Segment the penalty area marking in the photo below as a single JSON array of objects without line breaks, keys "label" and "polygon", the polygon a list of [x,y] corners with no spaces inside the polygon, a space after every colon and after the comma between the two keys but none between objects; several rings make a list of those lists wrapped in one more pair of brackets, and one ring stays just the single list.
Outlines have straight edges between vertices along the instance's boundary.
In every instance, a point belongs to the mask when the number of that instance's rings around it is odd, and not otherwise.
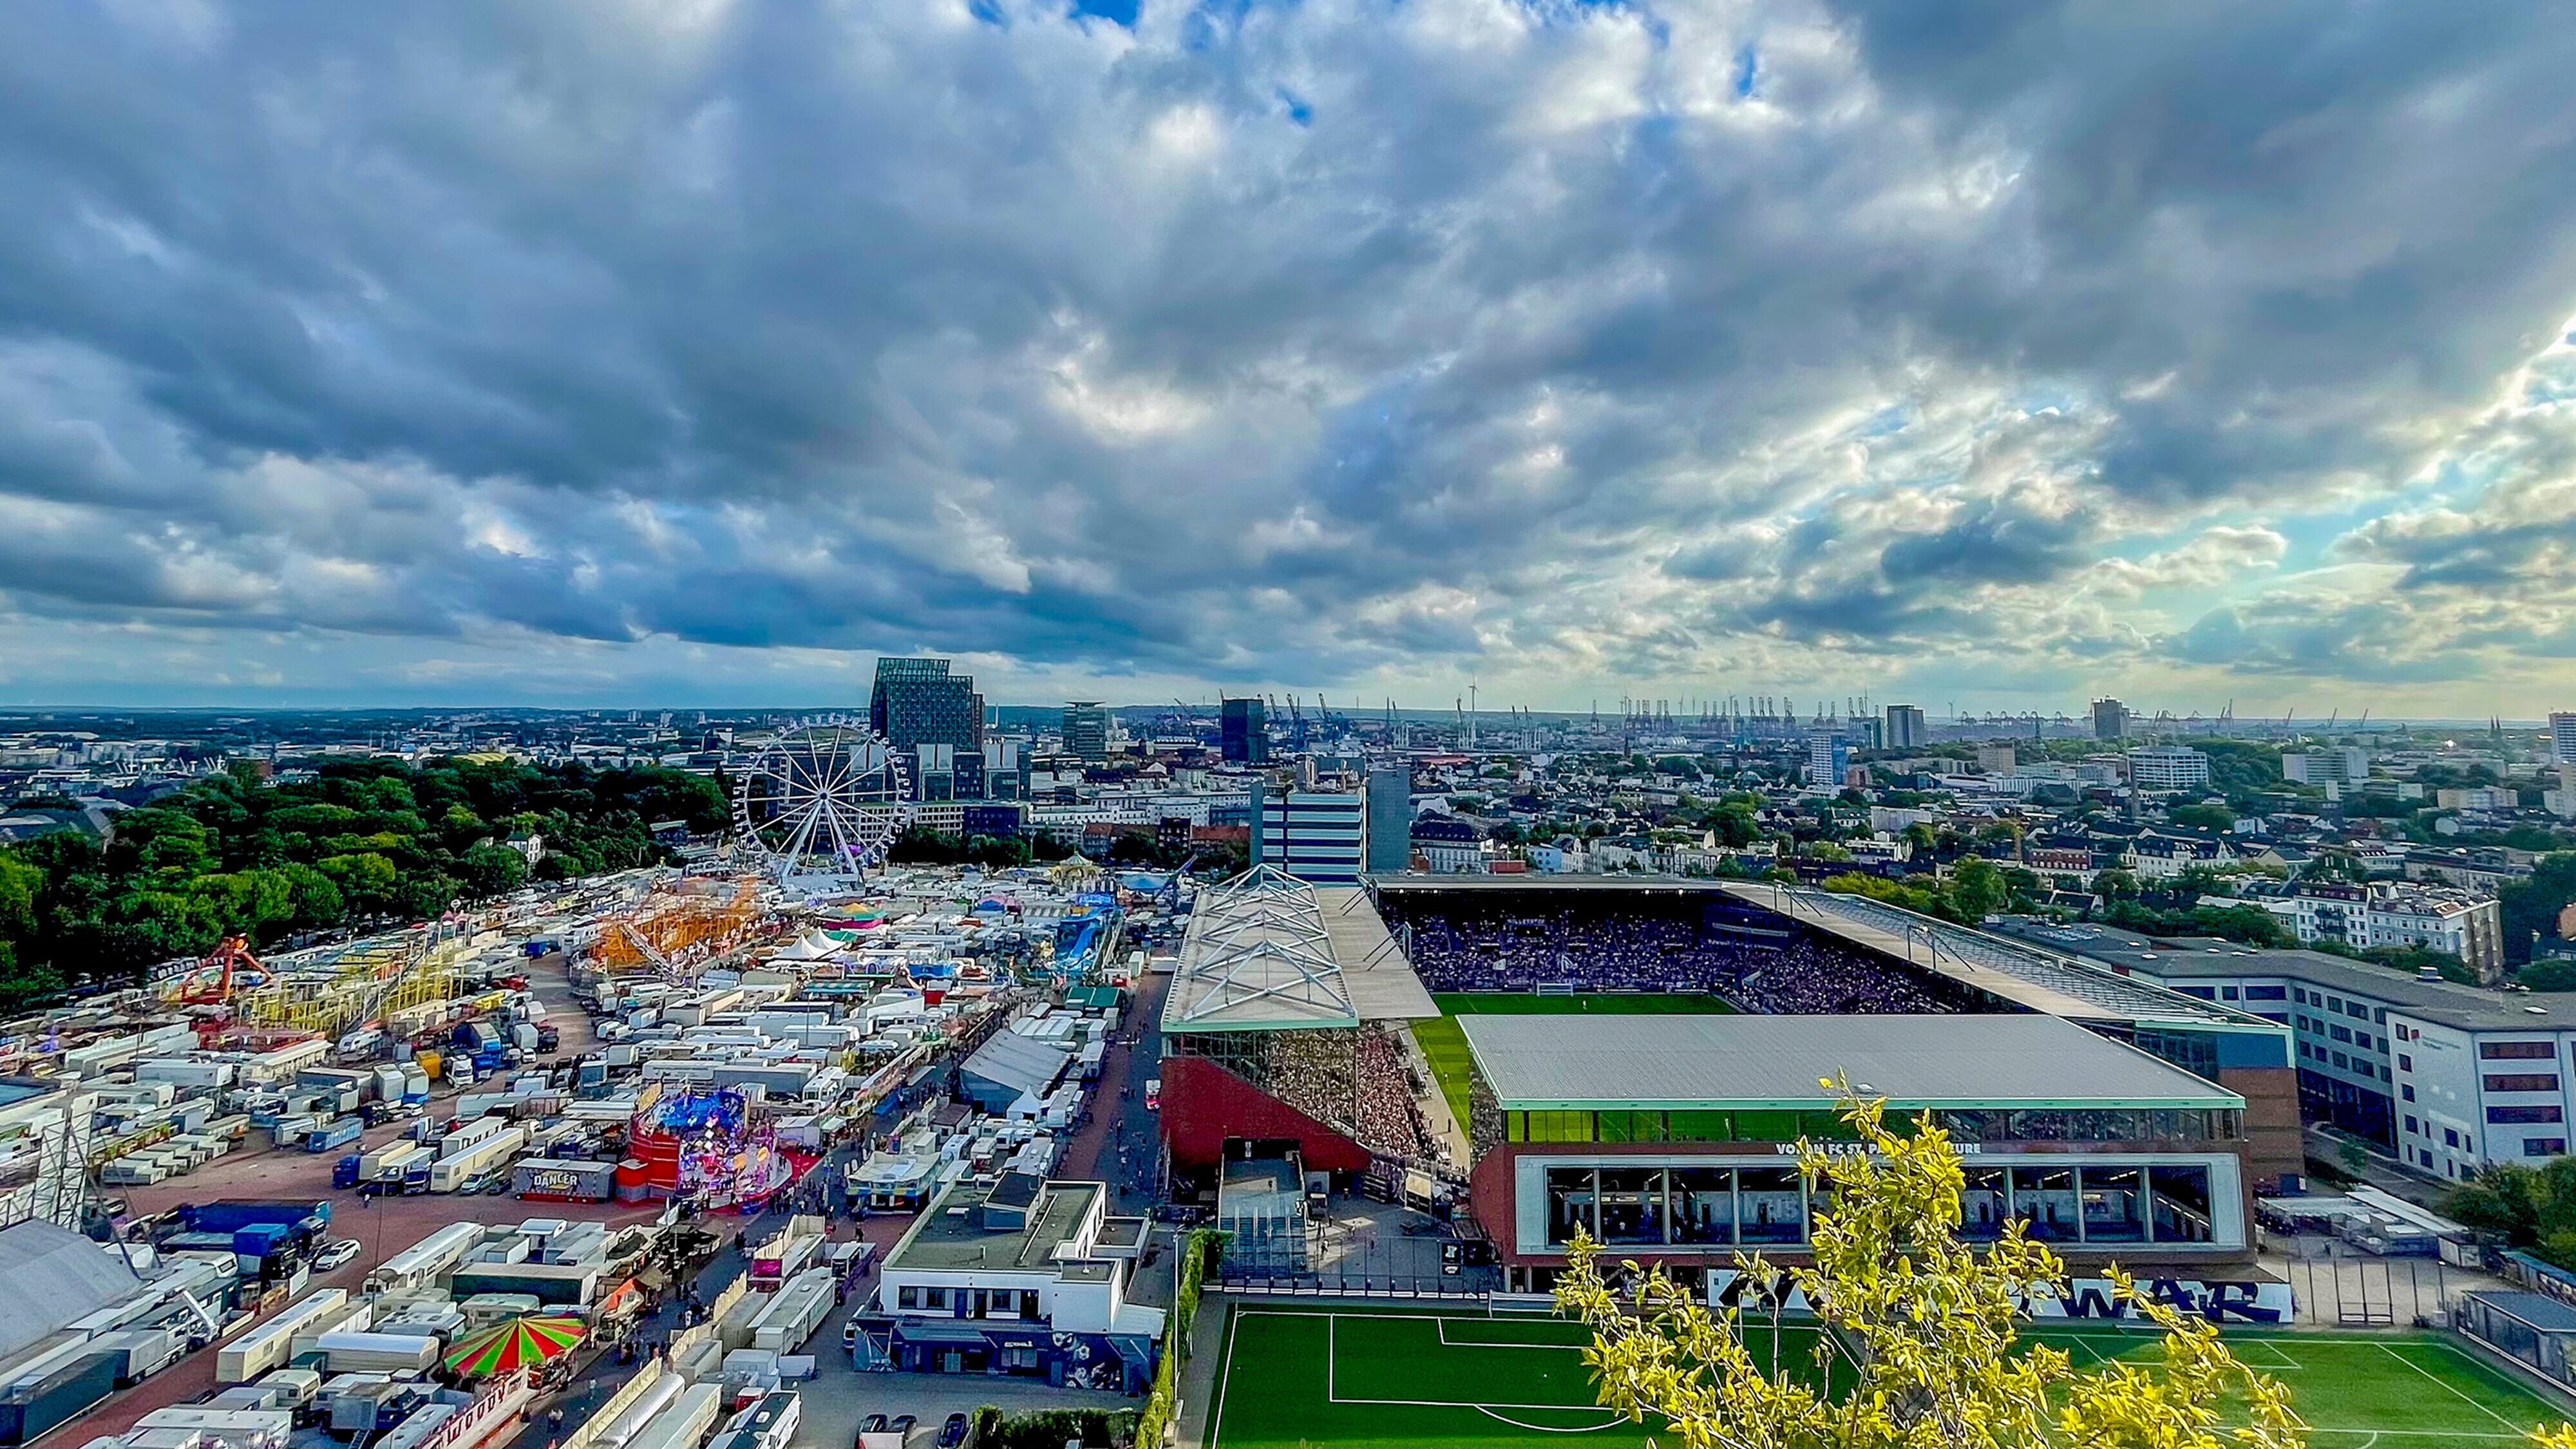
[{"label": "penalty area marking", "polygon": [[1473,1406],[1480,1412],[1510,1426],[1528,1431],[1566,1434],[1599,1432],[1613,1427],[1625,1421],[1626,1416],[1613,1411],[1603,1410],[1610,1416],[1599,1424],[1583,1426],[1555,1426],[1529,1423],[1512,1418],[1482,1404]]}]

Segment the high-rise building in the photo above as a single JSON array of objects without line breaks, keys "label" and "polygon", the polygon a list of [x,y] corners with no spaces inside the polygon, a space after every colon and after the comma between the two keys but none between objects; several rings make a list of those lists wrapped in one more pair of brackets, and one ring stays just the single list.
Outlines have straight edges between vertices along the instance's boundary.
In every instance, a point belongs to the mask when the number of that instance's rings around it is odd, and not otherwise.
[{"label": "high-rise building", "polygon": [[2125,705],[2115,698],[2105,697],[2092,702],[2093,736],[2098,740],[2113,740],[2125,738],[2130,714]]},{"label": "high-rise building", "polygon": [[2551,762],[2558,764],[2576,764],[2576,712],[2552,712],[2548,717],[2549,746]]},{"label": "high-rise building", "polygon": [[1921,746],[1928,742],[1928,730],[1925,712],[1919,706],[1900,704],[1887,706],[1884,712],[1884,746],[1890,749],[1909,749]]},{"label": "high-rise building", "polygon": [[1221,703],[1221,757],[1225,762],[1257,766],[1269,763],[1265,704],[1259,697],[1224,698]]},{"label": "high-rise building", "polygon": [[1065,752],[1085,761],[1105,761],[1108,754],[1109,715],[1100,701],[1073,701],[1064,706],[1062,717],[1062,733]]},{"label": "high-rise building", "polygon": [[1366,860],[1367,798],[1357,793],[1295,791],[1276,795],[1257,782],[1251,788],[1252,862],[1270,863],[1313,885],[1349,885],[1357,882]]},{"label": "high-rise building", "polygon": [[1401,874],[1410,869],[1411,771],[1405,763],[1395,762],[1372,765],[1367,773],[1366,866],[1370,874]]},{"label": "high-rise building", "polygon": [[947,659],[879,658],[870,703],[870,726],[894,746],[907,749],[925,744],[947,745],[959,751],[981,749],[983,728],[983,699],[975,690],[972,676],[952,675]]},{"label": "high-rise building", "polygon": [[1807,740],[1808,758],[1808,778],[1811,783],[1829,786],[1838,786],[1849,763],[1849,743],[1843,735],[1810,735]]}]

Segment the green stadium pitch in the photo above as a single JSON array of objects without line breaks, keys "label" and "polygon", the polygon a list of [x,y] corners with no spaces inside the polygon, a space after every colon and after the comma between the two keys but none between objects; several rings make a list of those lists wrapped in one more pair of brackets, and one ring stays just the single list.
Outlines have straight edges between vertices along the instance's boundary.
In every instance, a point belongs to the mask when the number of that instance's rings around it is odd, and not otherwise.
[{"label": "green stadium pitch", "polygon": [[[1354,1449],[1640,1449],[1665,1426],[1630,1423],[1598,1405],[1579,1351],[1589,1340],[1581,1326],[1545,1316],[1237,1303],[1227,1326],[1206,1449],[1290,1449],[1299,1444]],[[2286,1383],[2318,1449],[2510,1449],[2532,1427],[2566,1417],[2523,1386],[2432,1334],[2355,1335],[2229,1332],[2226,1339],[2244,1361]],[[2112,1359],[2157,1360],[2161,1341],[2152,1334],[2103,1326],[2031,1325],[2024,1337],[2059,1345],[2083,1368]],[[1774,1344],[1766,1327],[1747,1329],[1755,1352],[1812,1381],[1819,1332],[1789,1324]],[[1836,1389],[1848,1382],[1849,1364],[1835,1358],[1826,1383]]]},{"label": "green stadium pitch", "polygon": [[1455,1018],[1465,1015],[1547,1014],[1564,1015],[1736,1014],[1736,1008],[1714,995],[1681,993],[1607,993],[1553,994],[1511,992],[1503,993],[1436,993],[1433,998],[1443,1016],[1411,1023],[1412,1032],[1454,1115],[1463,1123],[1469,1115],[1470,1056],[1465,1037]]},{"label": "green stadium pitch", "polygon": [[[2405,1449],[2505,1449],[2524,1440],[2528,1429],[2570,1417],[2503,1372],[2433,1334],[2228,1333],[2223,1337],[2242,1362],[2289,1387],[2295,1412],[2310,1426],[2312,1449]],[[2078,1370],[2113,1359],[2150,1363],[2161,1360],[2160,1338],[2152,1333],[2108,1327],[2032,1325],[2022,1335],[2066,1349]]]},{"label": "green stadium pitch", "polygon": [[[1643,1449],[1653,1425],[1632,1424],[1598,1404],[1580,1351],[1590,1340],[1580,1325],[1550,1317],[1312,1308],[1237,1304],[1228,1325],[1207,1449],[1265,1449],[1269,1446],[1332,1445],[1339,1449],[1533,1449],[1579,1441],[1584,1449]],[[1787,1328],[1777,1346],[1782,1369],[1813,1375],[1818,1332],[1811,1328]],[[1768,1330],[1754,1329],[1756,1351],[1769,1356]]]}]

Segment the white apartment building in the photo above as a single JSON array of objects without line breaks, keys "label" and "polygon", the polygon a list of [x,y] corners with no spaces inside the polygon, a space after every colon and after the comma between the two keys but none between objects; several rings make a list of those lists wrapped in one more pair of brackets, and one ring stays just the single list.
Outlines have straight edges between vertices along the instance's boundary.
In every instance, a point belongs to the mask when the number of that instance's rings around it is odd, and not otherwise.
[{"label": "white apartment building", "polygon": [[2499,785],[2446,788],[2436,791],[2437,808],[2448,810],[2481,811],[2495,810],[2510,811],[2519,807],[2519,792],[2510,787]]},{"label": "white apartment building", "polygon": [[2551,762],[2563,765],[2576,765],[2576,712],[2552,712],[2547,719]]},{"label": "white apartment building", "polygon": [[2454,888],[2382,881],[2367,886],[2341,882],[2302,882],[2292,895],[2266,902],[2277,914],[2286,917],[2299,943],[2308,947],[2329,940],[2358,949],[2419,947],[2454,955],[2485,981],[2500,979],[2503,967],[2500,904],[2493,896]]},{"label": "white apartment building", "polygon": [[2132,787],[2142,790],[2187,790],[2206,786],[2210,778],[2209,756],[2201,752],[2181,747],[2150,747],[2129,752],[2127,757]]},{"label": "white apartment building", "polygon": [[2324,785],[2353,783],[2369,778],[2369,756],[2367,751],[2356,747],[2333,747],[2294,752],[2284,752],[2281,757],[2283,777],[2290,782]]}]

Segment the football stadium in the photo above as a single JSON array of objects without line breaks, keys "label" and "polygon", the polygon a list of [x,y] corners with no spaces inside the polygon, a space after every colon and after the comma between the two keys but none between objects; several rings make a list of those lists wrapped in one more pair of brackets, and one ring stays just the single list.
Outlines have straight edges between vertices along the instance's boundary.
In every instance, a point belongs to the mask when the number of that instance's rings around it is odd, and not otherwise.
[{"label": "football stadium", "polygon": [[[2247,1361],[2288,1382],[2324,1449],[2451,1440],[2499,1447],[2555,1411],[2500,1372],[2436,1336],[2292,1334],[2290,1289],[2255,1261],[2252,1199],[2291,1180],[2301,1164],[2291,1043],[2281,1025],[2024,944],[1864,900],[1783,886],[1660,879],[1403,876],[1323,889],[1260,868],[1199,898],[1164,1006],[1164,1131],[1180,1191],[1198,1190],[1236,1237],[1224,1282],[1222,1345],[1204,1389],[1203,1444],[1533,1445],[1575,1437],[1628,1449],[1660,1431],[1599,1410],[1580,1362],[1583,1331],[1540,1311],[1578,1227],[1621,1258],[1661,1264],[1713,1301],[1745,1309],[1760,1351],[1832,1385],[1841,1360],[1786,1282],[1742,1279],[1736,1254],[1799,1262],[1819,1204],[1789,1155],[1797,1139],[1846,1137],[1824,1075],[1942,1123],[1966,1158],[1965,1235],[1993,1239],[2017,1221],[2069,1264],[2057,1296],[2032,1302],[2032,1336],[2063,1344],[2081,1362],[2152,1357],[2158,1350],[2100,1275],[2115,1260],[2157,1297],[2220,1323]],[[1457,1293],[1443,1280],[1338,1277],[1273,1230],[1303,1231],[1307,1197],[1324,1186],[1440,1211],[1479,1251],[1492,1293]]]}]

